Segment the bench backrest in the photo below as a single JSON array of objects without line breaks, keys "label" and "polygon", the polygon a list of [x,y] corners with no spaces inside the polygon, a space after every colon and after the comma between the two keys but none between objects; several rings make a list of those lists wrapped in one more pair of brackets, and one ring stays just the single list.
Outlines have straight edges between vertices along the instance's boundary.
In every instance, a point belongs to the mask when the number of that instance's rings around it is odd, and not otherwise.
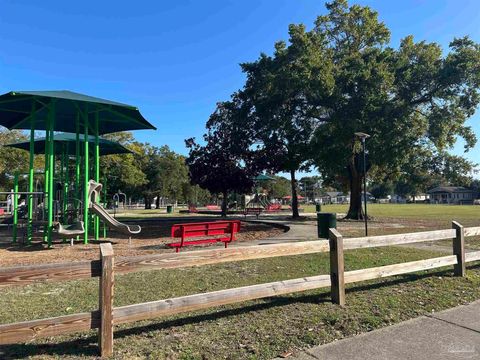
[{"label": "bench backrest", "polygon": [[217,205],[208,205],[205,207],[209,210],[218,210],[221,208]]},{"label": "bench backrest", "polygon": [[281,204],[272,204],[268,205],[268,210],[277,210],[281,209]]},{"label": "bench backrest", "polygon": [[241,222],[238,220],[230,220],[226,221],[204,222],[196,223],[192,223],[176,224],[172,226],[171,231],[171,238],[181,238],[182,236],[186,238],[191,237],[207,236],[220,235],[234,233],[239,232]]}]

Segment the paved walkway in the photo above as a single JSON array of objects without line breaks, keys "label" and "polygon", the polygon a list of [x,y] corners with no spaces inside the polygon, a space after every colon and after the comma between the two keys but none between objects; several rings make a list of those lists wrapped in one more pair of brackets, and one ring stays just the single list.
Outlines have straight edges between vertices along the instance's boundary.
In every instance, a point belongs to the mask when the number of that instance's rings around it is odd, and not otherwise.
[{"label": "paved walkway", "polygon": [[259,220],[247,219],[253,222],[257,221],[262,223],[281,224],[289,229],[285,232],[276,236],[254,241],[249,241],[248,244],[244,243],[238,243],[238,246],[264,245],[271,244],[276,244],[284,242],[291,242],[311,240],[319,240],[317,236],[317,228],[315,218],[317,214],[302,214],[306,219],[293,221],[289,216],[260,216]]},{"label": "paved walkway", "polygon": [[480,300],[468,305],[458,307],[427,316],[424,316],[395,325],[350,338],[345,339],[332,343],[315,347],[303,352],[293,355],[290,359],[315,360],[415,360],[427,359],[434,360],[480,359]]}]

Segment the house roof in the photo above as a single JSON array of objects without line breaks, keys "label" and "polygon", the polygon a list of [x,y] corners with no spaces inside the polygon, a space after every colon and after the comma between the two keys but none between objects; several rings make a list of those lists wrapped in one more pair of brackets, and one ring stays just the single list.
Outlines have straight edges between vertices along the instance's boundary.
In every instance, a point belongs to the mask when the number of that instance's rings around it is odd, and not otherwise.
[{"label": "house roof", "polygon": [[326,193],[329,197],[333,197],[342,196],[345,195],[341,192],[336,191],[330,192],[327,191]]},{"label": "house roof", "polygon": [[464,187],[458,186],[438,186],[440,187],[436,187],[427,191],[427,193],[445,193],[443,192],[452,193],[460,193],[458,192],[465,193],[472,193],[473,191],[468,189]]}]

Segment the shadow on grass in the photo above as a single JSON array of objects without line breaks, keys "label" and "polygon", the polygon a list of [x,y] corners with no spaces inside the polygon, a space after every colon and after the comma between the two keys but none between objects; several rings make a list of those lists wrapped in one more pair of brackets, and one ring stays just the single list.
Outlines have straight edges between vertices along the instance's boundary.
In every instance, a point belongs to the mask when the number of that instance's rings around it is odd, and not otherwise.
[{"label": "shadow on grass", "polygon": [[[326,289],[321,289],[321,293],[297,295],[281,296],[259,299],[260,303],[243,306],[237,304],[235,308],[227,309],[204,314],[188,315],[178,318],[154,323],[144,324],[116,330],[114,334],[115,339],[144,334],[153,331],[158,331],[172,327],[178,327],[205,322],[214,321],[223,318],[241,315],[247,313],[285,306],[296,303],[317,304],[330,303],[330,292]],[[52,344],[37,344],[31,343],[0,346],[0,359],[17,359],[26,358],[33,355],[58,356],[90,356],[99,357],[98,340],[96,335],[83,334],[83,337]],[[346,290],[347,294],[412,282],[434,276],[453,276],[451,269],[421,274],[410,274],[400,275],[393,279],[372,280],[376,283],[352,285]],[[468,267],[472,269],[480,269],[480,264]],[[155,320],[146,320],[150,322]]]}]

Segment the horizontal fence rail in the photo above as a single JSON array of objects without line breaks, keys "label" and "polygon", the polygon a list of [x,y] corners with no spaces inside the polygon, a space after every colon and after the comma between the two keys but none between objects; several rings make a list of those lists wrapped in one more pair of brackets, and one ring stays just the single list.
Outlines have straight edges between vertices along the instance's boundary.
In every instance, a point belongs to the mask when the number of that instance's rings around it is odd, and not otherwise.
[{"label": "horizontal fence rail", "polygon": [[260,245],[223,249],[202,250],[179,253],[170,253],[132,257],[116,257],[115,268],[116,273],[124,273],[148,270],[152,270],[182,268],[248,260],[260,259],[285,256],[300,255],[310,254],[329,251],[328,241],[324,240],[311,241],[266,245]]},{"label": "horizontal fence rail", "polygon": [[208,308],[215,306],[226,305],[256,299],[321,288],[330,286],[330,275],[320,275],[317,276],[274,282],[204,293],[139,304],[125,306],[114,309],[114,323],[117,324],[159,317]]},{"label": "horizontal fence rail", "polygon": [[471,262],[480,260],[480,251],[476,251],[472,252],[469,252],[465,254],[465,258],[466,262]]},{"label": "horizontal fence rail", "polygon": [[[130,257],[115,257],[114,271],[118,274],[123,274],[142,271],[181,268],[240,261],[286,256],[311,254],[329,251],[328,241],[324,240],[310,241],[269,245],[260,245],[245,247],[193,251],[180,253],[169,253]],[[24,266],[0,268],[0,287],[15,285],[28,285],[40,281],[59,281],[83,279],[101,276],[101,260],[79,262]]]},{"label": "horizontal fence rail", "polygon": [[480,227],[468,227],[470,228],[465,228],[465,237],[480,236]]},{"label": "horizontal fence rail", "polygon": [[436,258],[403,263],[382,266],[373,268],[363,269],[345,272],[345,283],[351,283],[399,275],[438,268],[456,264],[457,260],[456,255],[450,255]]},{"label": "horizontal fence rail", "polygon": [[[222,249],[216,249],[133,257],[114,257],[111,244],[100,244],[101,253],[100,260],[73,263],[23,266],[0,269],[0,286],[25,285],[40,281],[60,281],[100,277],[100,310],[51,318],[0,325],[0,344],[7,344],[32,341],[38,338],[85,331],[99,328],[99,342],[102,356],[109,356],[113,350],[113,325],[149,319],[257,299],[327,287],[331,287],[333,301],[341,305],[345,303],[345,284],[434,269],[453,265],[455,276],[464,276],[464,263],[480,260],[480,251],[464,253],[464,237],[480,236],[480,227],[463,228],[460,224],[453,222],[452,229],[403,234],[387,235],[345,239],[334,229],[330,229],[330,240],[324,240]],[[165,269],[172,269],[257,259],[317,253],[330,252],[331,274],[321,275],[247,286],[124,306],[113,308],[114,273],[123,274],[132,272]],[[344,250],[397,245],[427,241],[445,240],[453,239],[453,255],[350,271],[344,271]]]},{"label": "horizontal fence rail", "polygon": [[0,268],[0,287],[15,285],[27,285],[41,281],[56,281],[77,280],[100,276],[101,272],[101,262],[97,260],[92,261],[87,261],[66,263],[50,264]]},{"label": "horizontal fence rail", "polygon": [[83,332],[92,329],[98,328],[100,323],[100,316],[98,310],[93,312],[87,312],[36,320],[13,323],[0,325],[0,345],[24,342],[29,342],[42,337],[47,337],[79,332]]},{"label": "horizontal fence rail", "polygon": [[446,230],[440,230],[421,232],[403,234],[383,235],[344,239],[344,249],[355,249],[377,247],[397,245],[421,242],[451,239],[455,237],[456,233],[455,229],[448,229]]}]

